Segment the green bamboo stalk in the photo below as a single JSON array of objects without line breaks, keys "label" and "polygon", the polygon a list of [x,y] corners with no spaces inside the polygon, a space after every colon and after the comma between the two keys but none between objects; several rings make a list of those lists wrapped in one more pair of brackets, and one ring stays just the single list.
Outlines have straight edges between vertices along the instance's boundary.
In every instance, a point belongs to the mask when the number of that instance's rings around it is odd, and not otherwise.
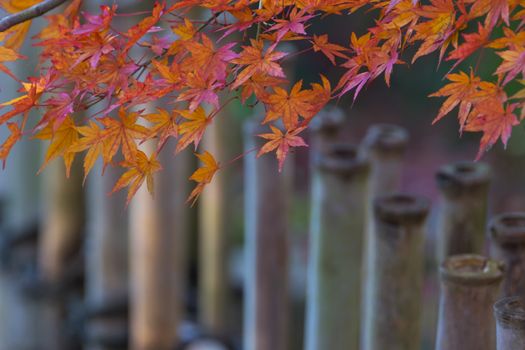
[{"label": "green bamboo stalk", "polygon": [[402,194],[391,194],[378,197],[374,202],[374,239],[371,245],[372,257],[369,274],[370,278],[369,301],[367,305],[367,315],[364,332],[364,350],[413,350],[420,349],[421,329],[422,293],[424,262],[423,255],[424,225],[429,207],[429,202],[421,197]]},{"label": "green bamboo stalk", "polygon": [[514,296],[516,295],[525,296],[525,212],[516,212],[514,213],[504,213],[493,218],[489,226],[491,237],[491,255],[505,263],[505,267],[502,292],[504,296]]},{"label": "green bamboo stalk", "polygon": [[446,257],[458,254],[483,254],[485,244],[485,228],[487,221],[487,201],[489,185],[491,176],[488,165],[481,163],[461,162],[444,166],[438,172],[436,176],[438,186],[442,197],[438,220],[437,255],[437,260],[440,264]]},{"label": "green bamboo stalk", "polygon": [[[256,159],[255,152],[245,155],[245,250],[244,325],[244,349],[261,350],[289,350],[288,329],[290,317],[290,308],[288,294],[288,214],[289,182],[287,178],[288,168],[282,173],[277,172],[278,164],[274,156],[269,154]],[[262,147],[264,140],[256,135],[265,132],[256,122],[250,121],[245,125],[245,150]],[[286,166],[290,166],[289,160]]]},{"label": "green bamboo stalk", "polygon": [[496,320],[497,350],[523,350],[525,347],[525,302],[522,296],[505,297],[494,304],[494,313]]},{"label": "green bamboo stalk", "polygon": [[503,274],[503,263],[477,255],[465,254],[452,256],[446,259],[440,267],[441,289],[438,326],[437,331],[436,350],[462,350],[466,349],[487,350],[492,350],[496,349],[495,324],[492,312],[492,307],[498,295]]},{"label": "green bamboo stalk", "polygon": [[338,144],[329,146],[318,158],[315,165],[312,188],[312,205],[310,227],[310,253],[309,257],[305,341],[307,350],[329,349],[334,350],[351,350],[359,348],[362,254],[368,176],[369,168],[368,161],[360,155],[356,147]]}]

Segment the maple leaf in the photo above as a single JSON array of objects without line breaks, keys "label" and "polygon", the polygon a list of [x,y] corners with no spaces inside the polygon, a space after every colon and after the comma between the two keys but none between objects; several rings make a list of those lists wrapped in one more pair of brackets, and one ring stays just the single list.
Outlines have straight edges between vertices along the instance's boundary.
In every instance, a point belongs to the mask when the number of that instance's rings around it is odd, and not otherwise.
[{"label": "maple leaf", "polygon": [[196,110],[192,111],[177,111],[181,116],[188,120],[184,122],[179,124],[178,129],[179,134],[181,137],[178,142],[176,148],[176,153],[178,153],[186,148],[190,144],[193,142],[196,150],[205,131],[207,126],[212,120],[212,118],[208,118],[205,111],[203,107],[199,106]]},{"label": "maple leaf", "polygon": [[16,143],[22,136],[22,132],[19,127],[17,123],[6,123],[11,133],[4,143],[0,146],[0,158],[3,163],[3,168],[5,168],[6,161],[9,154],[11,150]]},{"label": "maple leaf", "polygon": [[189,110],[193,111],[204,102],[212,105],[216,108],[219,108],[219,99],[215,90],[223,85],[211,78],[206,79],[199,73],[190,73],[186,78],[186,85],[188,89],[180,93],[176,101],[190,101]]},{"label": "maple leaf", "polygon": [[269,125],[273,133],[259,134],[258,136],[269,141],[259,150],[257,157],[275,150],[279,165],[279,172],[281,172],[287,155],[291,147],[308,147],[304,140],[298,134],[303,131],[306,127],[300,127],[283,133],[280,129],[272,125]]},{"label": "maple leaf", "polygon": [[266,90],[267,87],[274,87],[285,84],[286,80],[282,78],[274,77],[261,73],[256,73],[242,85],[241,102],[243,103],[250,97],[254,94],[261,101],[266,101],[269,95],[269,94]]},{"label": "maple leaf", "polygon": [[[84,181],[90,172],[99,156],[104,153],[104,148],[109,148],[110,144],[107,139],[109,135],[94,122],[90,120],[88,125],[77,127],[76,128],[79,134],[83,136],[71,145],[68,149],[69,152],[79,152],[87,150],[84,160],[83,166],[84,170]],[[105,161],[104,168],[107,164]]]},{"label": "maple leaf", "polygon": [[63,157],[66,170],[66,176],[69,177],[72,164],[75,156],[75,152],[70,151],[69,147],[78,141],[78,133],[72,118],[68,115],[56,130],[52,125],[48,125],[35,135],[35,138],[46,140],[52,140],[47,150],[43,164],[38,172],[40,173],[47,165],[51,161],[59,156]]},{"label": "maple leaf", "polygon": [[314,35],[312,43],[314,51],[316,52],[320,51],[330,60],[332,64],[336,65],[335,57],[348,58],[345,54],[341,53],[348,50],[340,45],[333,44],[328,42],[328,34],[324,34],[320,36]]},{"label": "maple leaf", "polygon": [[431,97],[448,97],[442,105],[437,116],[432,123],[435,123],[441,119],[456,107],[459,105],[459,110],[458,117],[460,124],[460,131],[462,130],[473,105],[474,99],[478,99],[481,97],[487,97],[480,93],[480,91],[487,91],[496,92],[495,85],[489,82],[484,82],[478,77],[474,76],[472,70],[470,74],[462,72],[458,74],[451,74],[447,75],[447,79],[452,82],[446,85],[438,91],[428,96]]},{"label": "maple leaf", "polygon": [[269,108],[269,109],[263,123],[266,123],[275,120],[281,116],[284,124],[287,129],[294,129],[298,124],[300,114],[304,116],[311,110],[313,101],[313,94],[311,90],[302,90],[302,81],[298,81],[293,87],[289,94],[285,89],[278,87],[274,87],[274,93],[269,96],[268,97],[266,102]]},{"label": "maple leaf", "polygon": [[521,73],[522,77],[525,77],[525,47],[521,47],[514,50],[508,50],[501,52],[496,53],[503,59],[503,61],[498,68],[494,74],[507,74],[503,82],[504,85],[508,83],[514,79],[517,75]]},{"label": "maple leaf", "polygon": [[159,136],[159,141],[157,147],[157,154],[161,150],[167,141],[169,137],[177,137],[179,132],[178,131],[178,126],[176,122],[176,118],[178,114],[175,111],[171,113],[164,109],[158,108],[158,113],[155,113],[144,115],[143,118],[154,124],[151,130],[151,134]]},{"label": "maple leaf", "polygon": [[105,128],[104,133],[104,138],[106,138],[108,143],[104,150],[103,154],[104,162],[109,163],[117,152],[121,146],[123,156],[126,161],[131,161],[136,153],[137,148],[136,139],[143,139],[148,136],[149,132],[148,129],[143,126],[136,124],[139,114],[136,112],[127,113],[124,108],[119,108],[119,120],[109,117],[97,118]]},{"label": "maple leaf", "polygon": [[129,186],[126,204],[127,206],[145,180],[147,184],[147,188],[152,196],[154,193],[154,183],[153,174],[161,170],[162,168],[161,164],[156,160],[156,156],[154,152],[149,159],[146,154],[140,150],[136,150],[135,156],[128,161],[121,162],[121,166],[129,168],[119,179],[110,193],[116,192],[124,188]]},{"label": "maple leaf", "polygon": [[315,16],[306,14],[305,10],[298,10],[297,8],[293,8],[290,13],[288,20],[284,19],[276,19],[275,24],[268,29],[270,31],[276,31],[277,35],[277,42],[281,40],[287,33],[292,32],[292,33],[306,35],[305,28],[303,23]]},{"label": "maple leaf", "polygon": [[469,121],[465,126],[465,130],[474,132],[479,131],[483,132],[479,150],[476,159],[477,160],[493,145],[500,139],[505,147],[510,137],[513,126],[518,125],[519,122],[514,112],[518,104],[510,104],[505,108],[499,99],[486,99],[478,104],[472,113],[472,116]]},{"label": "maple leaf", "polygon": [[469,34],[463,34],[463,37],[466,41],[460,45],[454,50],[449,53],[447,60],[457,60],[452,69],[456,67],[460,63],[467,58],[474,52],[488,43],[489,38],[491,31],[480,24],[482,23],[478,23],[478,32]]},{"label": "maple leaf", "polygon": [[147,33],[154,30],[153,26],[158,23],[161,17],[164,13],[165,5],[158,2],[155,2],[153,10],[152,15],[145,18],[139,23],[128,30],[124,35],[129,38],[129,40],[124,47],[120,53],[121,56],[124,56],[129,50],[132,47]]},{"label": "maple leaf", "polygon": [[203,166],[198,169],[191,175],[189,179],[197,182],[197,186],[193,190],[187,200],[187,203],[191,202],[192,207],[208,183],[209,184],[212,180],[217,171],[220,169],[220,165],[208,151],[203,152],[205,153],[199,154],[195,154],[202,163],[203,161]]},{"label": "maple leaf", "polygon": [[258,41],[251,39],[251,46],[243,46],[243,50],[240,54],[238,58],[233,59],[231,62],[237,64],[246,66],[237,76],[231,88],[233,90],[245,83],[248,79],[257,73],[264,73],[274,77],[284,77],[285,75],[280,65],[275,62],[287,55],[287,53],[275,51],[273,51],[273,47],[268,48],[263,54],[264,43],[262,41]]}]

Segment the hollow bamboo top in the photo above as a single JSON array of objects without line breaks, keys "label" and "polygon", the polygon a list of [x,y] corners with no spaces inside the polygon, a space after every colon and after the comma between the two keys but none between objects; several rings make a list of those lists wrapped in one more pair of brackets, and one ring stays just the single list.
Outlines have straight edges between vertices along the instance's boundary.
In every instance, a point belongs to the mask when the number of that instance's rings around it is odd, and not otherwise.
[{"label": "hollow bamboo top", "polygon": [[491,179],[490,168],[486,163],[478,162],[468,162],[464,161],[446,165],[444,166],[437,172],[436,177],[437,183],[440,189],[447,194],[456,195],[464,192],[487,187]]},{"label": "hollow bamboo top", "polygon": [[515,296],[511,297],[507,297],[499,300],[494,304],[494,314],[497,320],[499,325],[506,328],[510,328],[525,329],[525,300],[520,296]]},{"label": "hollow bamboo top", "polygon": [[505,213],[495,216],[491,221],[489,227],[492,239],[500,244],[507,244],[511,245],[518,244],[525,244],[525,212],[513,212],[509,213]]},{"label": "hollow bamboo top", "polygon": [[498,283],[502,280],[504,266],[501,262],[478,255],[470,254],[462,254],[448,257],[440,266],[440,275],[442,280],[465,285],[486,285]]},{"label": "hollow bamboo top", "polygon": [[342,176],[346,176],[369,173],[369,163],[367,157],[360,153],[357,147],[350,144],[338,143],[328,145],[326,149],[323,150],[316,161],[316,167],[323,172],[334,173]]},{"label": "hollow bamboo top", "polygon": [[382,124],[375,124],[369,128],[361,146],[367,149],[373,150],[382,154],[402,154],[406,149],[409,139],[409,135],[406,129],[394,124],[380,123]]},{"label": "hollow bamboo top", "polygon": [[310,130],[319,135],[326,137],[334,137],[339,131],[342,127],[344,123],[345,119],[345,114],[342,109],[334,106],[328,106],[316,115],[312,120],[310,124]]},{"label": "hollow bamboo top", "polygon": [[430,205],[429,201],[425,198],[420,196],[398,193],[394,193],[380,196],[374,200],[374,214],[378,220],[394,224],[419,223],[423,222],[428,213]]}]

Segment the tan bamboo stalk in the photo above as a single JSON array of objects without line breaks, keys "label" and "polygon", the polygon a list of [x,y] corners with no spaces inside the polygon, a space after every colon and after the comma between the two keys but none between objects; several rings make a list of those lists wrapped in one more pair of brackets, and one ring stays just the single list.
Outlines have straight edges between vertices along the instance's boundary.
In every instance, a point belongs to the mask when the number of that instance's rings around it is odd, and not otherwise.
[{"label": "tan bamboo stalk", "polygon": [[329,349],[334,350],[351,350],[359,348],[359,333],[361,290],[361,277],[363,242],[369,162],[359,155],[357,148],[341,144],[331,146],[320,155],[315,165],[312,188],[312,205],[310,227],[310,253],[309,257],[305,341],[307,350]]},{"label": "tan bamboo stalk", "polygon": [[505,297],[494,304],[494,313],[496,321],[497,350],[521,350],[525,349],[525,302],[522,296]]},{"label": "tan bamboo stalk", "polygon": [[371,249],[373,258],[371,262],[369,273],[370,277],[370,303],[366,305],[368,317],[364,327],[364,350],[414,350],[420,348],[421,333],[422,291],[424,268],[423,248],[424,237],[424,224],[429,208],[429,203],[425,198],[403,194],[391,194],[378,197],[374,202],[374,239]]},{"label": "tan bamboo stalk", "polygon": [[318,154],[328,145],[337,141],[345,121],[345,115],[342,109],[334,106],[329,106],[322,110],[312,121],[310,125],[310,129],[312,137],[309,150],[312,155],[312,159],[311,163],[314,164],[316,160],[314,158]]},{"label": "tan bamboo stalk", "polygon": [[[39,239],[39,267],[42,281],[54,290],[53,286],[57,286],[65,276],[71,258],[78,250],[81,244],[83,234],[85,214],[84,209],[84,199],[82,183],[82,165],[79,161],[74,163],[71,170],[70,178],[66,179],[65,168],[63,162],[56,161],[47,168],[44,177],[43,215],[42,230]],[[64,333],[65,307],[63,298],[52,297],[44,301],[44,321],[41,326],[45,328],[44,337],[41,341],[41,347],[45,349],[64,349]]]},{"label": "tan bamboo stalk", "polygon": [[[224,197],[224,174],[219,172],[201,195],[199,201],[199,286],[198,308],[200,323],[207,331],[218,334],[225,333],[228,317],[225,317],[227,310],[227,290],[228,286],[226,270],[227,248],[227,237],[224,227],[224,215],[226,203]],[[221,159],[224,151],[218,123],[212,123],[207,129],[203,142],[203,148],[213,154],[216,159]]]},{"label": "tan bamboo stalk", "polygon": [[465,349],[488,350],[494,350],[496,345],[495,338],[495,324],[492,312],[492,307],[497,298],[502,277],[503,263],[477,255],[465,254],[448,257],[440,266],[441,291],[436,346],[436,350],[461,350]]},{"label": "tan bamboo stalk", "polygon": [[[136,195],[130,206],[130,262],[131,350],[172,350],[177,342],[177,328],[180,322],[181,312],[178,308],[180,297],[176,283],[179,279],[177,263],[177,236],[174,230],[178,229],[177,224],[165,225],[163,210],[159,205],[159,201],[151,197],[144,184]],[[152,144],[144,144],[144,150],[148,153],[153,152]],[[157,182],[156,193],[161,197],[161,188]]]},{"label": "tan bamboo stalk", "polygon": [[489,227],[491,238],[491,255],[505,263],[505,268],[502,292],[504,296],[512,296],[519,295],[525,297],[525,212],[516,212],[514,213],[505,213],[497,216],[492,219]]},{"label": "tan bamboo stalk", "polygon": [[404,128],[391,124],[377,124],[370,127],[360,147],[362,151],[369,157],[371,166],[369,185],[367,218],[365,240],[365,253],[363,279],[363,305],[366,305],[362,309],[364,324],[372,321],[368,319],[374,317],[374,313],[370,313],[373,300],[373,290],[371,274],[374,257],[374,227],[373,200],[383,194],[394,193],[400,189],[404,154],[408,143],[408,133]]},{"label": "tan bamboo stalk", "polygon": [[[108,195],[121,174],[117,169],[109,167],[105,170],[104,177],[100,175],[102,168],[99,163],[93,170],[93,175],[89,177],[87,184],[88,205],[87,210],[86,263],[86,304],[88,308],[110,309],[116,304],[126,304],[127,300],[129,283],[128,250],[128,225],[125,204],[126,195],[125,191]],[[114,317],[95,317],[89,321],[86,331],[88,340],[87,350],[107,350],[107,347],[96,344],[98,339],[110,339],[115,342],[119,339],[126,339],[128,331],[128,319],[125,314]]]},{"label": "tan bamboo stalk", "polygon": [[[245,245],[244,322],[244,349],[261,350],[288,350],[288,326],[290,318],[289,311],[288,284],[288,202],[289,193],[288,182],[284,174],[277,172],[278,166],[277,161],[273,155],[265,155],[257,159],[254,151],[245,155]],[[245,148],[248,152],[255,148],[259,149],[265,141],[255,135],[264,133],[265,129],[261,128],[255,122],[249,121],[245,128]]]},{"label": "tan bamboo stalk", "polygon": [[461,162],[444,166],[438,172],[436,177],[442,198],[438,220],[437,257],[439,263],[443,261],[447,256],[468,253],[480,254],[484,252],[485,238],[485,226],[487,222],[487,201],[490,178],[490,170],[487,164],[481,163]]}]

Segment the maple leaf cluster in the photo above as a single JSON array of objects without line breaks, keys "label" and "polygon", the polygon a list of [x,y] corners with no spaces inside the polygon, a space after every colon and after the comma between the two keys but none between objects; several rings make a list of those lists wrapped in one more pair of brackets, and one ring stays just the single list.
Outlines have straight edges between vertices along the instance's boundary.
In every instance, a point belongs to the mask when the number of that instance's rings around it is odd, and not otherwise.
[{"label": "maple leaf cluster", "polygon": [[[301,134],[320,110],[332,100],[351,93],[355,99],[366,85],[381,76],[389,86],[394,66],[437,52],[440,60],[453,61],[452,71],[447,76],[449,83],[431,96],[446,97],[434,121],[439,120],[457,107],[461,132],[483,132],[478,158],[500,139],[506,143],[514,126],[525,116],[525,0],[298,0],[184,0],[173,2],[152,2],[151,11],[132,14],[120,13],[117,0],[113,6],[101,6],[97,13],[80,12],[81,0],[73,0],[62,12],[47,16],[48,25],[34,38],[34,44],[42,49],[37,74],[22,83],[3,63],[25,58],[18,52],[32,23],[27,21],[0,33],[0,70],[20,83],[21,96],[0,106],[7,109],[0,117],[0,125],[5,124],[11,133],[0,148],[0,158],[5,162],[13,146],[26,134],[50,141],[43,167],[58,156],[63,158],[68,172],[75,157],[83,152],[85,177],[99,158],[105,166],[120,166],[126,170],[115,186],[114,191],[128,187],[128,202],[145,180],[153,190],[153,175],[162,168],[156,159],[170,138],[176,140],[175,154],[191,146],[197,151],[206,130],[224,106],[234,100],[244,103],[265,105],[265,114],[261,121],[269,130],[260,136],[268,142],[259,150],[258,155],[275,152],[281,169],[287,155],[293,147],[306,146]],[[342,70],[339,80],[332,83],[320,73],[317,82],[306,86],[302,81],[290,82],[281,65],[291,54],[283,50],[283,42],[305,42],[308,51],[325,56],[328,61]],[[332,43],[327,33],[309,33],[309,24],[334,16],[354,14],[359,8],[375,15],[374,24],[364,34],[348,33],[348,44]],[[205,164],[190,177],[198,184],[188,200],[194,201],[222,166],[209,152],[203,150],[196,156]],[[476,75],[476,69],[457,70],[464,61],[484,50],[494,53],[500,58],[500,64],[486,80]],[[39,2],[35,0],[0,0],[0,6],[9,13],[16,13]],[[117,17],[124,16],[135,19],[135,24],[124,30],[117,30],[114,24]],[[157,150],[148,157],[138,146],[148,140],[157,140]],[[161,100],[164,107],[152,112],[145,107]],[[39,110],[38,119],[27,124],[31,110]],[[513,86],[520,83],[522,87],[515,95],[508,95]],[[199,15],[193,15],[198,7]]]}]

